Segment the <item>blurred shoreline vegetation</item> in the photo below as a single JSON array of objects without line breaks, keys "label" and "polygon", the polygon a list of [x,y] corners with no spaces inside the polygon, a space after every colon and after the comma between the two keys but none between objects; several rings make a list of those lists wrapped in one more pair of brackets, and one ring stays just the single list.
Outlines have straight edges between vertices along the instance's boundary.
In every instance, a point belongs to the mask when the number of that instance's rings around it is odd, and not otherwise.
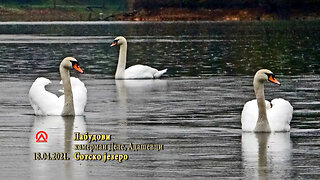
[{"label": "blurred shoreline vegetation", "polygon": [[115,0],[117,1],[109,0],[0,0],[0,21],[67,21],[65,20],[74,21],[81,21],[102,20],[102,15],[123,12],[127,9],[126,4],[127,0]]},{"label": "blurred shoreline vegetation", "polygon": [[320,0],[0,0],[0,21],[42,21],[65,20],[82,20],[86,21],[95,20],[122,20],[145,21],[185,20],[275,20],[279,19],[283,20],[296,19],[318,19],[320,16]]},{"label": "blurred shoreline vegetation", "polygon": [[315,12],[319,12],[320,8],[320,0],[135,0],[134,6],[135,10],[140,8],[152,10],[152,9],[167,8],[180,8],[197,9],[201,8],[210,9],[220,9],[224,10],[229,9],[255,9],[261,11],[261,13],[273,13],[278,16],[279,19],[289,19],[292,12],[297,10],[309,13]]}]

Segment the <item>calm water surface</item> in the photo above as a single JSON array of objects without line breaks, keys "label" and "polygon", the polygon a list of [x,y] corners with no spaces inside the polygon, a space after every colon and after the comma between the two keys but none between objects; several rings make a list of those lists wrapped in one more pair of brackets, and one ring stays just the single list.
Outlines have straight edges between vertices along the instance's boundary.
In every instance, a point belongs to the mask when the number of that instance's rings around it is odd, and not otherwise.
[{"label": "calm water surface", "polygon": [[[319,65],[320,51],[320,22],[308,22],[224,23],[195,22],[161,23],[134,23],[124,22],[102,23],[0,23],[0,123],[0,157],[1,177],[8,179],[85,179],[89,178],[130,179],[208,179],[212,178],[257,179],[317,179],[320,174],[320,117],[320,69]],[[88,90],[88,100],[85,116],[72,118],[52,117],[36,117],[28,100],[28,91],[33,81],[40,76],[50,78],[53,83],[46,88],[58,95],[59,85],[58,65],[64,56],[75,56],[86,73],[80,75],[72,71],[72,75],[78,77],[85,83]],[[272,70],[283,86],[277,86],[270,83],[266,85],[266,98],[270,100],[279,96],[290,101],[294,108],[294,113],[290,133],[258,134],[242,133],[240,121],[241,110],[245,102],[254,98],[252,79],[256,69],[267,68]],[[33,152],[67,152],[72,156],[75,151],[73,147],[73,132],[87,132],[92,133],[105,133],[112,134],[112,141],[116,143],[145,143],[164,144],[164,151],[116,152],[129,154],[130,160],[120,163],[115,162],[75,161],[32,161]],[[138,80],[117,81],[113,79],[117,62],[118,49],[108,47],[116,35],[122,35],[128,38],[128,65],[140,63],[150,65],[159,69],[169,68],[167,76],[159,80]],[[45,130],[51,138],[47,144],[35,143],[35,134],[40,130]],[[94,151],[101,154],[105,151]]]}]

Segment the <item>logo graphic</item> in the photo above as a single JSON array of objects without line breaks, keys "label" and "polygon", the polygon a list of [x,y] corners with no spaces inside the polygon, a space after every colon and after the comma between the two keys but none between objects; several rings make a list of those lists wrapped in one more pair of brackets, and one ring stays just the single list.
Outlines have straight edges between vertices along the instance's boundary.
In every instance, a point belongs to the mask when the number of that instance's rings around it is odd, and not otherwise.
[{"label": "logo graphic", "polygon": [[47,134],[45,131],[39,131],[38,133],[37,131],[36,138],[36,142],[47,142],[48,135]]}]

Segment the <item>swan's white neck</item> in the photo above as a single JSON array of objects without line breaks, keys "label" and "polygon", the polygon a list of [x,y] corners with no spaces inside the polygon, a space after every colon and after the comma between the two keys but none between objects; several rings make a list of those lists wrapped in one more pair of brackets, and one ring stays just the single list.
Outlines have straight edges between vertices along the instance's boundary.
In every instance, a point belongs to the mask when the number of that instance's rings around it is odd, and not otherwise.
[{"label": "swan's white neck", "polygon": [[60,69],[60,75],[63,82],[64,91],[65,99],[64,105],[61,116],[73,116],[75,115],[74,108],[73,97],[71,85],[70,78],[70,74],[69,70],[65,68],[60,65],[59,71]]},{"label": "swan's white neck", "polygon": [[254,132],[269,132],[271,131],[267,117],[265,100],[264,91],[264,82],[256,78],[254,78],[254,89],[257,101],[257,103],[259,111],[258,118]]},{"label": "swan's white neck", "polygon": [[125,70],[126,64],[127,46],[127,42],[124,43],[120,45],[119,56],[117,68],[115,76],[115,79],[124,79]]}]

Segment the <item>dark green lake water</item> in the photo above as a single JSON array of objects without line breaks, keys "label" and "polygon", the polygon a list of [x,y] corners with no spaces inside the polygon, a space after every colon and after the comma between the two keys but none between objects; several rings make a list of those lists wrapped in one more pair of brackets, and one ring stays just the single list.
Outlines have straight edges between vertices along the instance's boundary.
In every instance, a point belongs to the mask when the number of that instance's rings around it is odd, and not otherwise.
[{"label": "dark green lake water", "polygon": [[[188,76],[235,75],[251,75],[261,68],[269,68],[277,74],[289,75],[320,74],[319,60],[320,38],[320,23],[312,21],[308,22],[300,22],[265,22],[241,23],[237,22],[231,23],[212,23],[208,22],[198,23],[193,22],[187,23],[180,22],[170,23],[128,23],[124,22],[104,23],[77,23],[71,24],[65,23],[59,24],[53,23],[47,24],[43,23],[29,24],[0,24],[0,38],[1,42],[0,53],[1,62],[0,73],[12,71],[16,74],[26,74],[38,64],[36,70],[45,72],[56,67],[62,57],[69,56],[74,56],[80,60],[85,67],[87,73],[112,76],[114,74],[117,61],[117,50],[108,47],[115,36],[122,35],[128,39],[128,65],[139,63],[147,64],[160,68],[169,67],[169,76],[179,77]],[[2,64],[12,64],[9,62],[24,63],[24,68],[18,67],[13,64],[8,68]],[[46,62],[45,67],[40,63]]]}]

